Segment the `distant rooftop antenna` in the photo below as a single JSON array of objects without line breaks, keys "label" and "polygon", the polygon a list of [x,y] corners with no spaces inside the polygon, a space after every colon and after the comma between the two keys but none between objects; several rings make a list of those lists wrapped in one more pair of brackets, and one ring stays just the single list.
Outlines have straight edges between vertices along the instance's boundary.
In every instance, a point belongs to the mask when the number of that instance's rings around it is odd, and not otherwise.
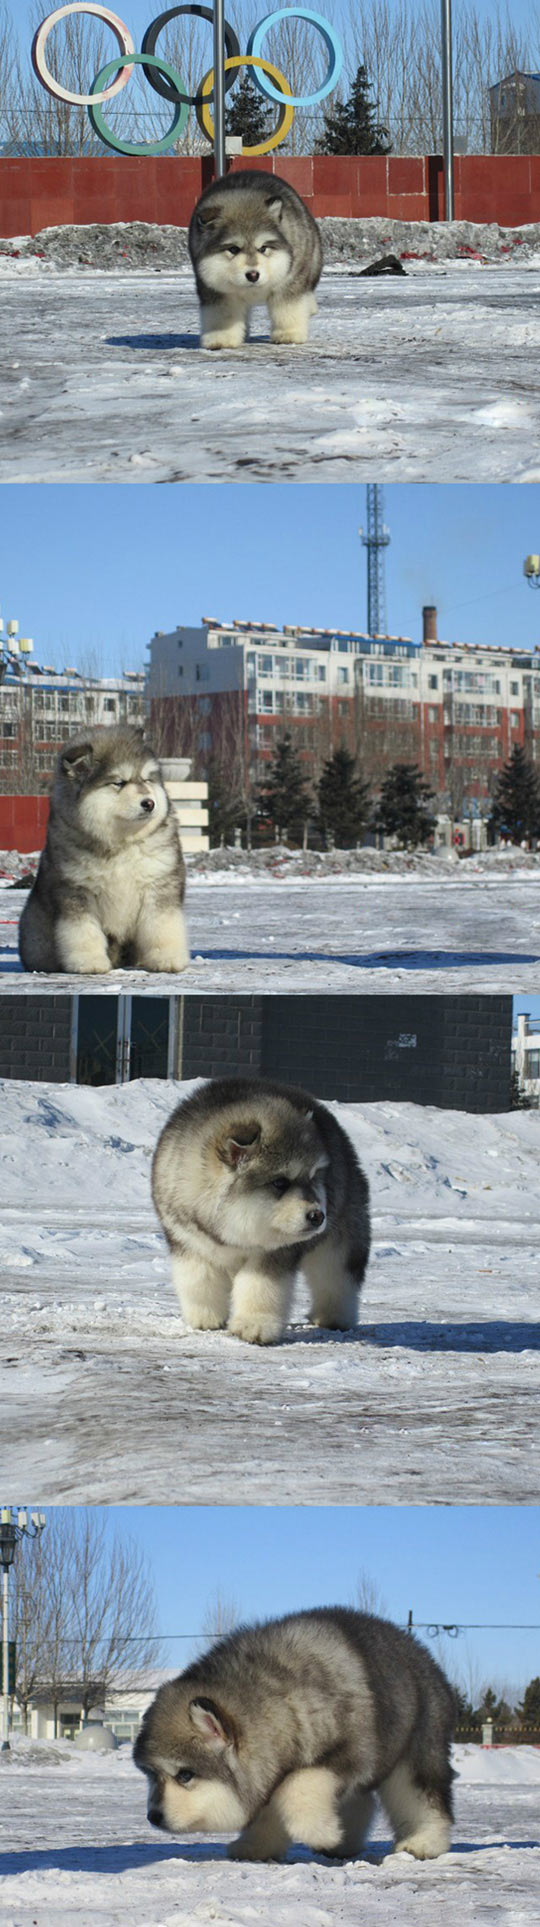
[{"label": "distant rooftop antenna", "polygon": [[367,615],[367,632],[370,636],[387,635],[387,630],[384,557],[383,552],[390,541],[390,531],[384,526],[383,511],[383,488],[379,485],[367,485],[367,533],[360,527],[359,535],[368,552]]}]

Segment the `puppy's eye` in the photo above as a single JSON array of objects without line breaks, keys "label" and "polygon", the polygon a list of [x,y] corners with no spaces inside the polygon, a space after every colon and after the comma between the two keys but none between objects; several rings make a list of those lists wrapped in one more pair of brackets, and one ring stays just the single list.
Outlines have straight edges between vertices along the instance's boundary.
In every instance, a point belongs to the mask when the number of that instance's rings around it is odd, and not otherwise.
[{"label": "puppy's eye", "polygon": [[286,1177],[282,1176],[272,1181],[270,1187],[277,1196],[280,1197],[284,1195],[290,1187],[290,1182]]},{"label": "puppy's eye", "polygon": [[112,785],[116,790],[120,790],[127,786],[127,779],[120,779],[118,780],[113,780]]},{"label": "puppy's eye", "polygon": [[268,243],[261,246],[258,251],[263,255],[268,253],[272,251],[272,244]]},{"label": "puppy's eye", "polygon": [[240,247],[232,245],[228,245],[225,249],[226,254],[232,257],[237,256],[241,251]]},{"label": "puppy's eye", "polygon": [[188,1785],[195,1777],[191,1771],[187,1769],[180,1769],[176,1775],[176,1782],[182,1785]]}]

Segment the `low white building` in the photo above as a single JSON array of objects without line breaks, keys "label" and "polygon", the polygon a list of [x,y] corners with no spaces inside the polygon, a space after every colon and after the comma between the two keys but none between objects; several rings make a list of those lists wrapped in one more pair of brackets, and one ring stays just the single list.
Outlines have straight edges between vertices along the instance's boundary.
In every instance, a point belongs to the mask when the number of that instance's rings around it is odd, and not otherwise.
[{"label": "low white building", "polygon": [[537,1019],[534,1023],[526,1012],[518,1016],[516,1030],[513,1035],[512,1046],[512,1063],[520,1091],[536,1105],[540,1105],[540,1023]]}]

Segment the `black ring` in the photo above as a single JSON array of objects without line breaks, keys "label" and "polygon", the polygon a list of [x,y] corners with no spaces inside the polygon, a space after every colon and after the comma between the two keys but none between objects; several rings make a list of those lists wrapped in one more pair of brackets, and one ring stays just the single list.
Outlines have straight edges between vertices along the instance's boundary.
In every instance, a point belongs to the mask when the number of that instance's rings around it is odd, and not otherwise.
[{"label": "black ring", "polygon": [[[203,18],[213,26],[214,15],[212,10],[204,5],[194,4],[174,5],[159,15],[146,29],[141,45],[141,52],[151,55],[155,55],[157,40],[161,31],[171,19],[184,15],[193,15]],[[151,87],[167,101],[176,103],[182,101],[196,107],[198,95],[181,94],[173,88],[170,82],[156,70],[143,65],[142,70]],[[225,43],[228,58],[237,58],[240,53],[239,42],[229,22],[224,22]],[[229,91],[237,77],[234,71],[225,75],[225,92]]]}]

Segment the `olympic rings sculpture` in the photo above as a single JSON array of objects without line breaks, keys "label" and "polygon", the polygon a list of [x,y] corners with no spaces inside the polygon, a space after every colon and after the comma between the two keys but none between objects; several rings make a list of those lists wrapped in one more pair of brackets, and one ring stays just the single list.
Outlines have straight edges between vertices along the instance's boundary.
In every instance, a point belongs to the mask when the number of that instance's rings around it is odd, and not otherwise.
[{"label": "olympic rings sculpture", "polygon": [[[40,82],[51,96],[71,105],[86,106],[93,129],[105,145],[116,152],[130,156],[153,155],[167,152],[185,130],[190,106],[195,107],[199,128],[211,142],[214,133],[208,101],[214,86],[214,69],[208,70],[194,96],[187,91],[179,73],[155,51],[159,34],[170,21],[182,15],[196,16],[213,24],[213,9],[200,4],[177,4],[163,11],[146,29],[139,54],[128,27],[112,10],[94,0],[70,0],[43,19],[34,36],[31,53],[33,68]],[[335,86],[343,65],[343,49],[334,28],[319,14],[303,6],[282,8],[265,16],[250,34],[246,54],[242,55],[237,37],[228,21],[224,23],[225,59],[225,91],[229,91],[239,67],[248,67],[260,94],[279,105],[278,125],[271,136],[259,144],[242,148],[245,156],[265,154],[284,141],[292,123],[295,106],[307,107],[323,100]],[[75,94],[60,84],[45,63],[45,46],[50,33],[58,22],[72,14],[89,14],[111,28],[121,53],[98,71],[88,94]],[[260,54],[267,31],[284,21],[293,18],[307,21],[323,39],[329,56],[328,69],[322,85],[311,95],[294,97],[282,72]],[[160,141],[127,144],[109,130],[101,111],[127,84],[136,66],[141,66],[148,85],[174,108],[171,125]]]}]

